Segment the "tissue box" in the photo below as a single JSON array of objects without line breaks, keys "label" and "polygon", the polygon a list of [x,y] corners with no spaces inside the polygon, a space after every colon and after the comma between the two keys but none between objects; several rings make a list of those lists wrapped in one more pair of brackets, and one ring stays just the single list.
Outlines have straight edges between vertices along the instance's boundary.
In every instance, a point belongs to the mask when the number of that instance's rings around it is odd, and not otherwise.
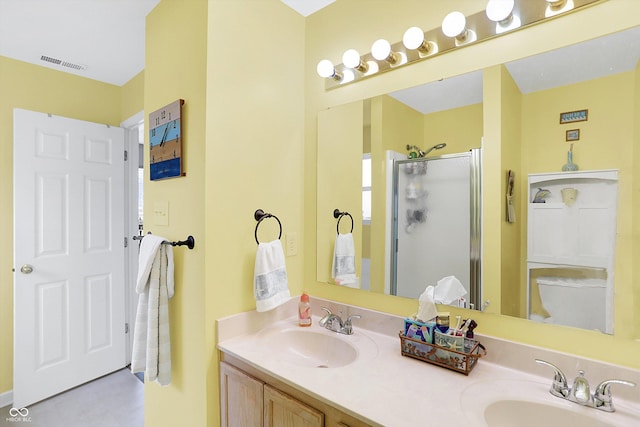
[{"label": "tissue box", "polygon": [[422,341],[428,343],[433,343],[433,331],[435,327],[436,323],[434,322],[420,322],[411,318],[405,318],[405,336],[413,339]]}]

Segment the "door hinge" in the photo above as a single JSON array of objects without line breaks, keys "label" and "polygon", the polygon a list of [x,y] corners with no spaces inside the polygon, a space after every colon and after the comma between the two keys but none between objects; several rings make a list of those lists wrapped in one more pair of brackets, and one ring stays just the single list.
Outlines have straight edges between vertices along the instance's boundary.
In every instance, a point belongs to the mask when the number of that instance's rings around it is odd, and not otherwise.
[{"label": "door hinge", "polygon": [[124,240],[124,247],[127,248],[128,246],[128,239],[125,235]]},{"label": "door hinge", "polygon": [[125,323],[125,334],[129,333],[129,323]]},{"label": "door hinge", "polygon": [[128,161],[128,152],[126,149],[124,152],[124,161]]}]

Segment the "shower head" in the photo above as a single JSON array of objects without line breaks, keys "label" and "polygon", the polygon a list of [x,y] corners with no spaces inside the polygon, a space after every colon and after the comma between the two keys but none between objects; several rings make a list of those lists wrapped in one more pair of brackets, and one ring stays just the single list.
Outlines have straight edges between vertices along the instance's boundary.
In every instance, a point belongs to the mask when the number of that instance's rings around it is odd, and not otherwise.
[{"label": "shower head", "polygon": [[420,150],[419,154],[421,154],[420,157],[424,157],[428,154],[433,150],[438,150],[444,148],[446,145],[446,143],[442,143],[435,145],[430,148],[425,152],[423,154]]},{"label": "shower head", "polygon": [[411,145],[407,144],[405,148],[409,151],[413,149],[417,153],[417,157],[420,158],[424,157],[433,150],[437,150],[445,147],[447,143],[442,143],[434,146],[428,149],[426,152],[422,150],[418,147],[414,145]]},{"label": "shower head", "polygon": [[[418,147],[414,145],[410,145],[408,144],[407,143],[406,148],[409,152],[410,150],[409,158],[417,157],[424,157],[424,152]],[[410,151],[412,150],[414,150],[415,151]]]}]

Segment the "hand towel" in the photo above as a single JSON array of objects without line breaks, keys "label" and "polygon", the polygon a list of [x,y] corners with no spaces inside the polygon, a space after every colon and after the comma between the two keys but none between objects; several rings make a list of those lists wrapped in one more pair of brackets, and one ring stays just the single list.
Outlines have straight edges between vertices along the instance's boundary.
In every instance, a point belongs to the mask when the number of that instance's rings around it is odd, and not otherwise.
[{"label": "hand towel", "polygon": [[348,285],[357,284],[357,280],[355,266],[355,252],[354,241],[352,233],[347,233],[345,234],[337,234],[334,249],[334,253],[332,265],[332,277],[335,283],[341,285]]},{"label": "hand towel", "polygon": [[284,303],[290,298],[284,254],[280,239],[265,243],[259,243],[256,255],[254,273],[254,294],[256,302],[256,311],[261,312],[270,310]]},{"label": "hand towel", "polygon": [[168,301],[174,294],[174,278],[173,247],[161,243],[167,240],[157,235],[146,234],[140,246],[138,273],[136,290],[139,295],[134,334],[134,340],[131,367],[132,372],[145,372],[146,381],[155,381],[164,386],[171,384],[171,364]]}]

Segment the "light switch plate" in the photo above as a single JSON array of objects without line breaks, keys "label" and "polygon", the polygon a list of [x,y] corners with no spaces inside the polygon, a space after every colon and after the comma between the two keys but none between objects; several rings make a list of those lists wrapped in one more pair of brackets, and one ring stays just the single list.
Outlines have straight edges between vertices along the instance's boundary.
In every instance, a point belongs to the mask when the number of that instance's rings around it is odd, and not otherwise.
[{"label": "light switch plate", "polygon": [[297,233],[293,232],[292,232],[285,234],[286,254],[288,256],[293,256],[297,254],[298,252],[298,240]]},{"label": "light switch plate", "polygon": [[169,225],[169,205],[168,201],[155,201],[153,204],[153,221],[152,221],[154,225],[167,226]]}]

